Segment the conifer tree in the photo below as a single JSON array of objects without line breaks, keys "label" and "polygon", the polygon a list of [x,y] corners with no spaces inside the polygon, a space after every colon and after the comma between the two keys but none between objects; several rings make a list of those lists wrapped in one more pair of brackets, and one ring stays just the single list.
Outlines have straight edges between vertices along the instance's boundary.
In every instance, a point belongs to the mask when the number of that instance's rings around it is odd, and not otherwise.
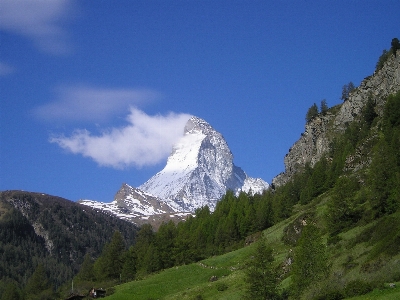
[{"label": "conifer tree", "polygon": [[400,204],[397,195],[397,188],[396,183],[398,180],[396,173],[396,158],[395,154],[384,138],[382,138],[375,147],[370,168],[369,177],[369,185],[371,189],[371,201],[376,213],[376,217],[382,216],[384,214],[389,214],[395,212],[398,208]]},{"label": "conifer tree", "polygon": [[27,294],[28,299],[44,298],[46,297],[39,297],[40,294],[44,293],[51,288],[51,285],[48,279],[44,266],[41,264],[39,264],[29,279],[26,287],[25,290]]},{"label": "conifer tree", "polygon": [[17,286],[13,283],[8,283],[4,292],[1,298],[1,300],[18,300],[22,299],[21,293],[20,292]]},{"label": "conifer tree", "polygon": [[325,246],[322,242],[321,234],[317,226],[313,224],[309,224],[303,227],[302,233],[295,250],[294,259],[292,266],[292,287],[293,295],[298,299],[302,292],[308,288],[313,283],[326,277],[328,270]]},{"label": "conifer tree", "polygon": [[76,275],[75,280],[80,281],[92,281],[95,279],[94,272],[94,263],[89,253],[86,253],[84,260],[81,266],[78,274]]},{"label": "conifer tree", "polygon": [[137,257],[133,247],[132,247],[125,253],[124,258],[124,263],[122,268],[122,272],[121,276],[123,281],[127,281],[132,280],[135,278],[137,270]]},{"label": "conifer tree", "polygon": [[341,232],[345,228],[359,220],[360,214],[357,210],[356,204],[353,198],[355,194],[359,189],[359,184],[356,178],[350,178],[345,176],[341,176],[337,181],[334,188],[334,192],[331,200],[328,204],[327,214],[328,228],[329,231],[332,236]]},{"label": "conifer tree", "polygon": [[272,249],[269,247],[267,247],[265,240],[260,240],[257,245],[253,258],[249,261],[248,267],[246,271],[246,283],[248,284],[248,288],[246,294],[246,298],[251,299],[278,299],[279,297],[277,289],[278,281],[278,277],[272,265],[274,260],[272,253]]},{"label": "conifer tree", "polygon": [[113,236],[111,242],[105,245],[103,249],[102,253],[95,263],[94,266],[95,275],[98,280],[111,279],[115,279],[119,278],[122,270],[123,262],[123,256],[125,249],[125,244],[124,239],[120,232],[116,231]]},{"label": "conifer tree", "polygon": [[318,106],[314,103],[308,110],[306,116],[306,122],[310,122],[313,118],[317,116],[319,112],[318,111]]},{"label": "conifer tree", "polygon": [[323,115],[325,115],[329,108],[327,104],[326,98],[325,100],[324,98],[321,102],[320,110]]}]

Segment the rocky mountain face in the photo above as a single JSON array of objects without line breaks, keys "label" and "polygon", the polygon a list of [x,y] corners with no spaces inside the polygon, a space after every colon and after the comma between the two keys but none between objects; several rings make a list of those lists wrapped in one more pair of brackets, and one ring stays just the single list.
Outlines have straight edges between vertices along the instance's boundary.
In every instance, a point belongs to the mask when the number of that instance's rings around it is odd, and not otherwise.
[{"label": "rocky mountain face", "polygon": [[384,107],[386,97],[397,92],[400,88],[400,51],[398,50],[396,56],[390,56],[381,69],[377,71],[371,76],[366,77],[361,83],[360,86],[351,92],[347,100],[342,104],[332,109],[325,115],[320,114],[305,125],[305,131],[289,150],[284,159],[285,171],[274,178],[272,182],[274,186],[279,186],[284,184],[290,180],[295,173],[303,168],[308,162],[312,167],[326,153],[330,150],[331,137],[333,133],[338,133],[342,132],[346,129],[346,125],[360,115],[369,98],[372,98],[376,104],[376,112],[381,115]]},{"label": "rocky mountain face", "polygon": [[237,193],[242,190],[256,192],[260,192],[269,187],[267,183],[260,179],[250,179],[242,169],[234,165],[233,160],[233,156],[223,136],[209,125],[206,121],[196,117],[192,117],[187,123],[184,129],[184,135],[176,145],[174,145],[172,153],[169,157],[165,168],[138,188],[157,196],[162,199],[177,211],[189,211],[194,212],[195,209],[206,205],[213,209],[220,198],[225,194],[227,190],[231,190]]},{"label": "rocky mountain face", "polygon": [[196,117],[191,117],[185,126],[182,138],[175,144],[164,168],[146,182],[137,188],[124,184],[111,203],[104,203],[88,200],[81,200],[79,203],[112,213],[123,219],[129,220],[137,224],[148,222],[152,219],[162,220],[166,218],[183,218],[189,213],[193,213],[197,208],[208,205],[212,211],[219,199],[229,190],[239,193],[241,191],[259,193],[268,188],[268,183],[261,179],[248,177],[244,171],[233,164],[233,156],[223,136],[204,120]]}]

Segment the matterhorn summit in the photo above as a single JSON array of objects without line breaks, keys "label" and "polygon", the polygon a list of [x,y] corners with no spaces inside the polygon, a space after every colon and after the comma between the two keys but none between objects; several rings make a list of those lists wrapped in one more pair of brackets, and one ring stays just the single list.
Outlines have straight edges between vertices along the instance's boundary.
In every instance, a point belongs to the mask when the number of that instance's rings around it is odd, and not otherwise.
[{"label": "matterhorn summit", "polygon": [[183,135],[173,147],[165,167],[137,189],[124,183],[111,203],[104,203],[88,200],[81,200],[80,203],[115,215],[138,224],[151,220],[182,219],[189,213],[194,213],[197,208],[207,205],[211,210],[215,209],[216,204],[229,189],[237,195],[241,191],[252,193],[260,193],[269,187],[268,183],[259,178],[251,178],[239,167],[235,166],[233,162],[233,156],[223,136],[204,120],[197,117],[191,117],[187,122],[183,131]]},{"label": "matterhorn summit", "polygon": [[213,128],[205,121],[197,117],[191,117],[186,124],[182,138],[173,146],[172,152],[167,161],[165,168],[155,175],[142,185],[138,187],[139,189],[163,199],[168,205],[178,211],[189,211],[194,212],[196,208],[207,205],[213,210],[218,200],[225,194],[227,190],[231,190],[237,193],[243,190],[247,192],[258,193],[268,188],[268,183],[260,179],[255,179],[248,177],[242,169],[234,165],[233,160],[233,156],[223,136]]}]

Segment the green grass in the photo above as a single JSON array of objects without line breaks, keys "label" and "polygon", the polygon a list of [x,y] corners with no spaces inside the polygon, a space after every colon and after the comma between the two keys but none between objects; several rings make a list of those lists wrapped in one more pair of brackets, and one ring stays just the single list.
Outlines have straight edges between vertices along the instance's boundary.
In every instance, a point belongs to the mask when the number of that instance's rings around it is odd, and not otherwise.
[{"label": "green grass", "polygon": [[[231,271],[225,268],[206,268],[197,263],[173,268],[165,270],[157,274],[151,275],[144,280],[130,282],[116,287],[116,293],[107,298],[110,299],[164,299],[168,296],[174,295],[182,291],[189,291],[194,288],[198,288],[208,283],[211,276],[216,276],[219,278],[230,275]],[[214,285],[217,282],[213,282]]]}]

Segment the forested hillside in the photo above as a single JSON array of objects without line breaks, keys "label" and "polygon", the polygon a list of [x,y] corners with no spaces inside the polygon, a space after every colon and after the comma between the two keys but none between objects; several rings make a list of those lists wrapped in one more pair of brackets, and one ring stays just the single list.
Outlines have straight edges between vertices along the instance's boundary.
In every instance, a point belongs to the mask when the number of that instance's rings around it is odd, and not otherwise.
[{"label": "forested hillside", "polygon": [[18,288],[23,289],[28,286],[32,275],[37,269],[45,275],[46,281],[45,288],[51,290],[50,294],[77,273],[86,253],[91,257],[98,257],[104,246],[111,238],[115,230],[122,233],[127,246],[134,244],[137,229],[132,224],[82,206],[74,202],[61,198],[44,194],[19,191],[5,191],[0,193],[0,278],[1,282],[0,291],[4,291],[7,284],[12,282]]}]

